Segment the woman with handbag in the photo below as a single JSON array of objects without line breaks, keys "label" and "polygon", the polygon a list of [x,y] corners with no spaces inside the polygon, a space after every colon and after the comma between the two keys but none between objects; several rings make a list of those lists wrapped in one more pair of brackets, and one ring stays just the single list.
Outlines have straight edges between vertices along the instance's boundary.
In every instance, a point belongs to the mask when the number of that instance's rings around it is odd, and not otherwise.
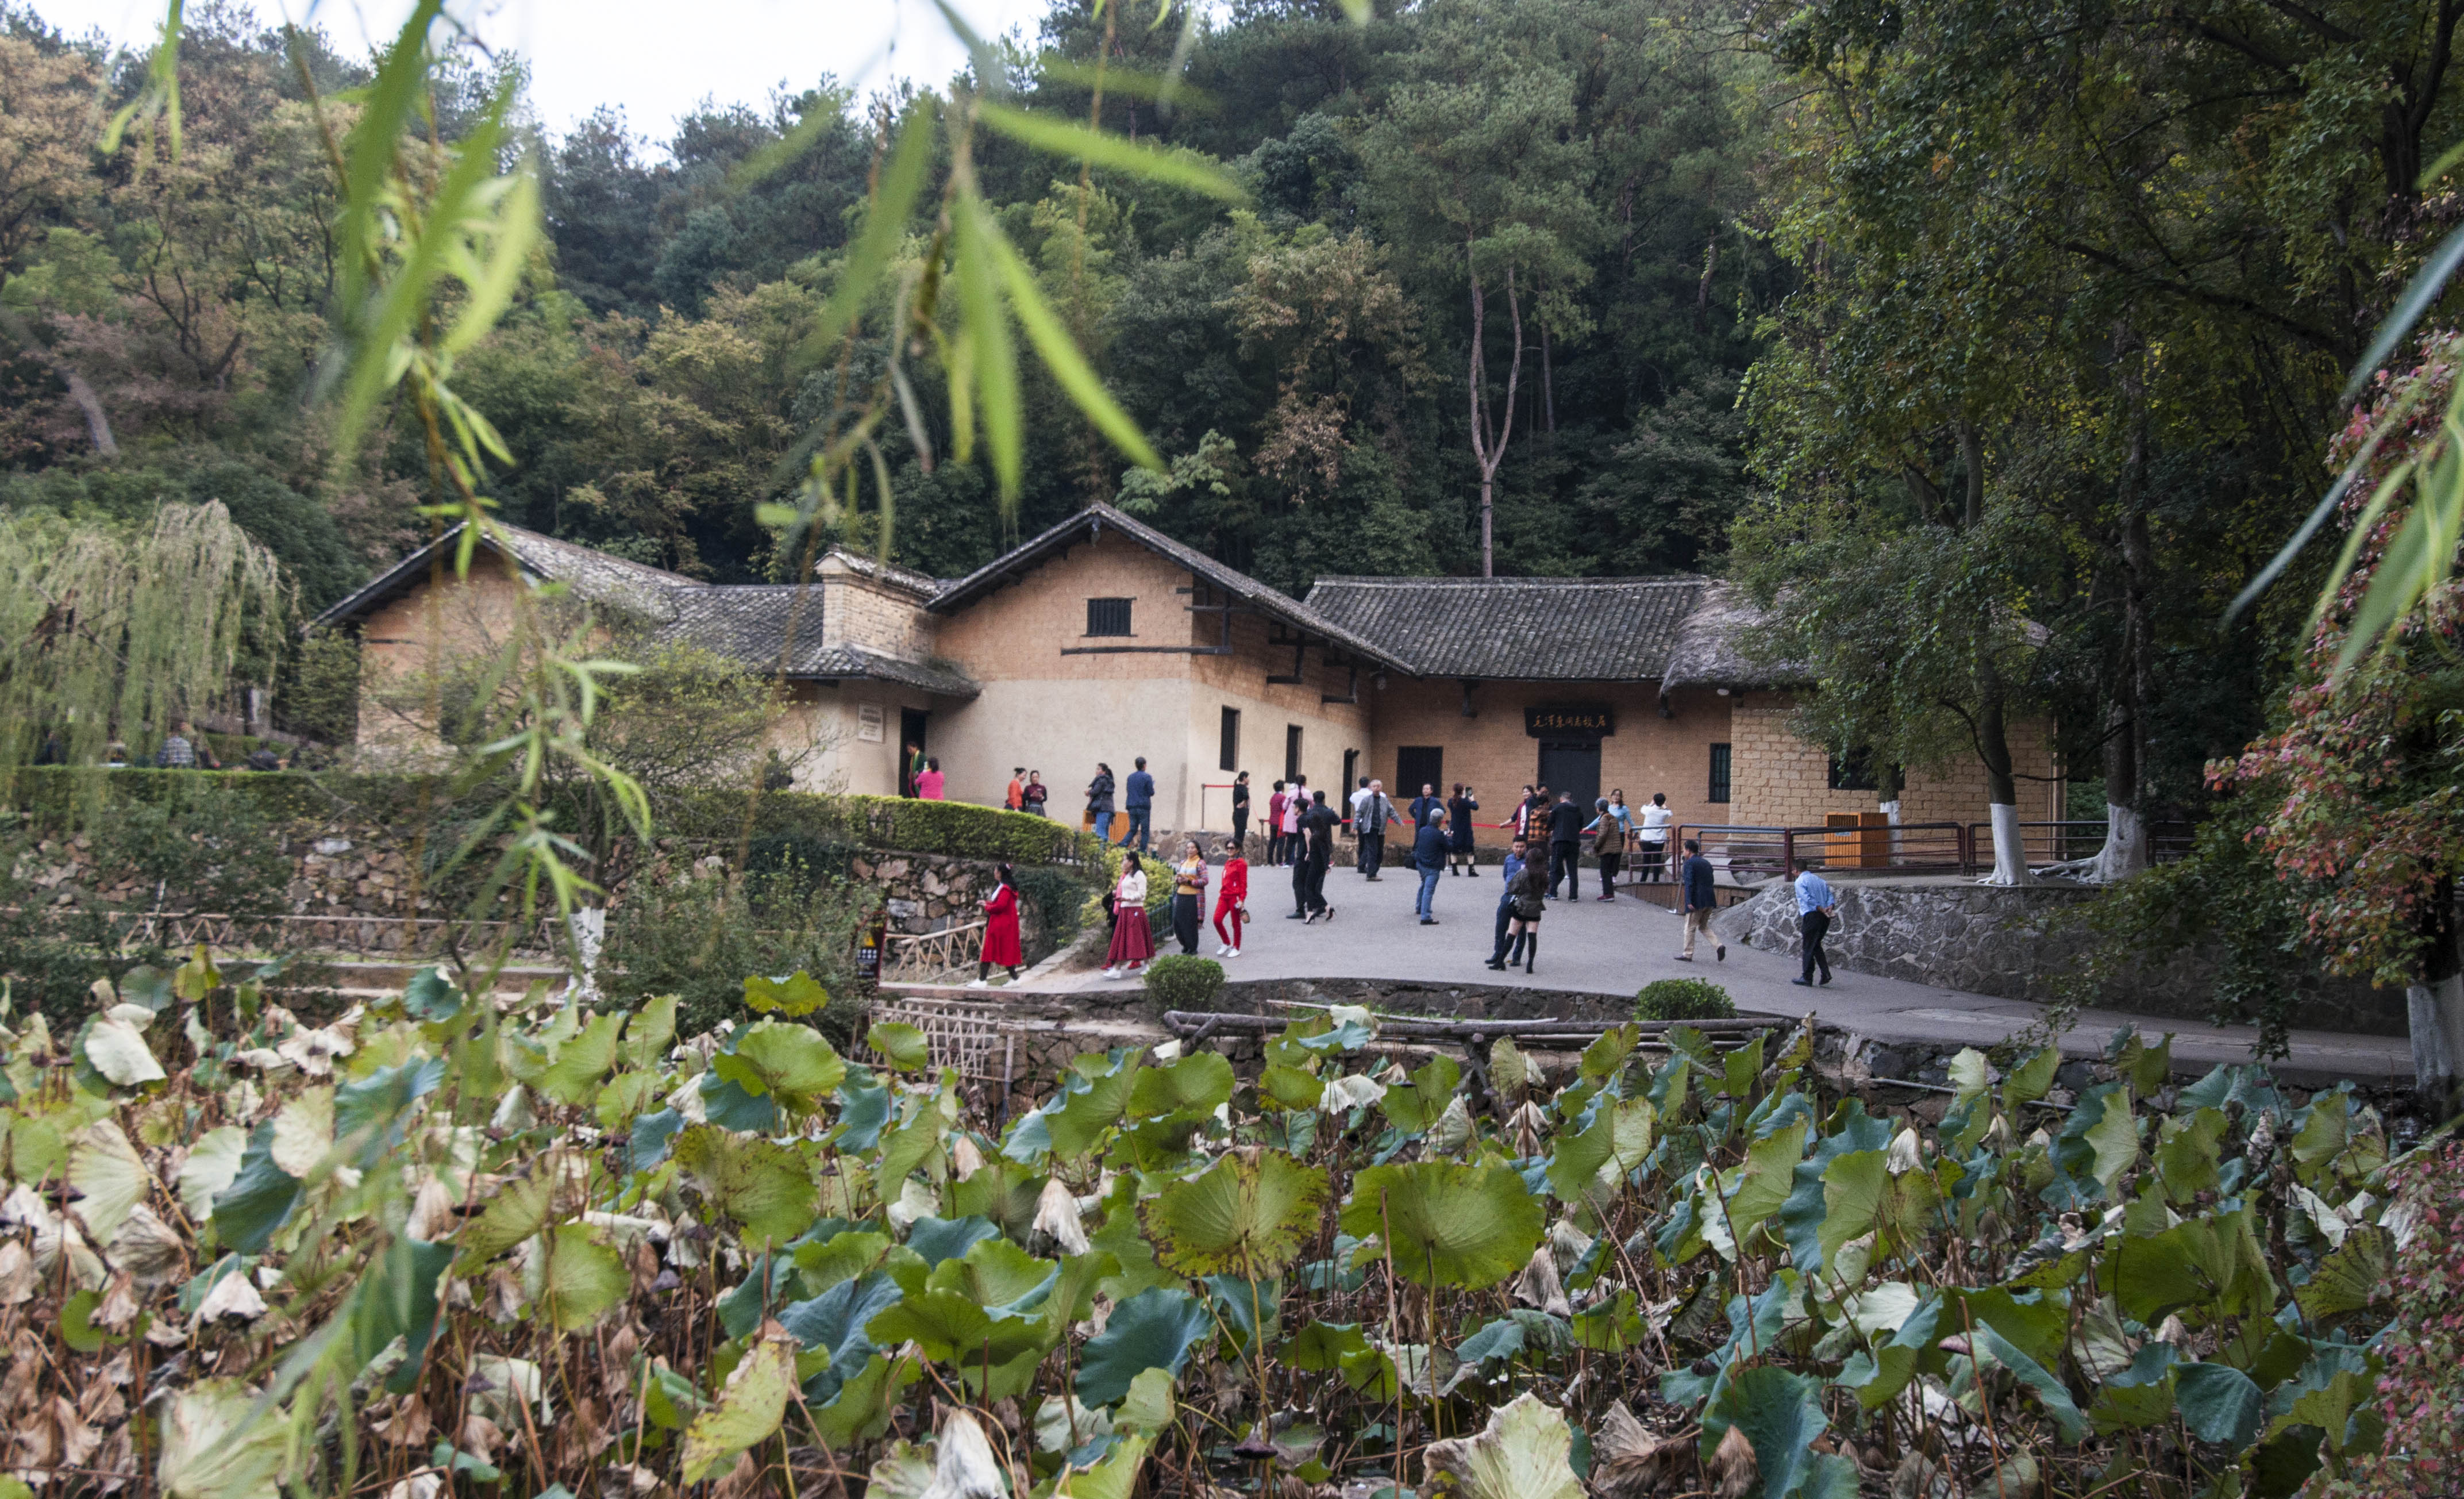
[{"label": "woman with handbag", "polygon": [[1511,918],[1509,924],[1510,944],[1506,962],[1507,969],[1520,958],[1529,976],[1536,959],[1537,927],[1544,915],[1548,883],[1546,866],[1534,858],[1523,866],[1510,889]]},{"label": "woman with handbag", "polygon": [[1183,840],[1180,856],[1174,866],[1173,923],[1175,936],[1184,955],[1195,956],[1200,937],[1204,896],[1208,881],[1207,866],[1200,846],[1195,838]]}]

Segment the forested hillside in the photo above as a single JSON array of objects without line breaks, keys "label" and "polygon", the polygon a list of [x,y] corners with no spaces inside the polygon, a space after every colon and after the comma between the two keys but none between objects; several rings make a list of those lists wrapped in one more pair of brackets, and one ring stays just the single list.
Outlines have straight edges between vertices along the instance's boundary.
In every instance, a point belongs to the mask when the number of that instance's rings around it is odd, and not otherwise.
[{"label": "forested hillside", "polygon": [[[1473,305],[1466,253],[1485,273],[1499,571],[1571,573],[1692,567],[1718,554],[1744,488],[1737,385],[1787,278],[1753,232],[1758,59],[1674,26],[1668,7],[1575,3],[1424,7],[1356,30],[1334,4],[1240,4],[1200,29],[1169,99],[1155,98],[1181,32],[1061,4],[1008,59],[1020,104],[1087,119],[1110,31],[1104,124],[1224,161],[1255,195],[1246,209],[1093,173],[1089,191],[1014,143],[986,142],[978,165],[985,190],[1117,393],[1174,465],[1170,480],[1132,476],[1050,390],[1030,390],[1030,454],[1017,525],[1031,531],[1094,496],[1118,498],[1192,541],[1296,591],[1317,573],[1479,570],[1466,371]],[[0,55],[10,119],[0,256],[18,340],[0,431],[16,492],[119,507],[164,489],[313,496],[363,562],[397,546],[427,460],[406,423],[350,477],[335,478],[306,406],[332,286],[332,183],[283,42],[242,11],[194,12],[181,55],[186,147],[178,163],[95,156],[96,93],[133,95],[140,61],[114,64],[17,11]],[[541,139],[549,233],[519,308],[462,369],[461,390],[502,431],[517,459],[492,486],[508,519],[718,581],[763,578],[772,564],[754,504],[793,491],[801,444],[838,376],[805,342],[864,199],[886,105],[830,87],[790,98],[712,103],[651,141],[615,101],[567,133]],[[901,563],[952,576],[994,556],[1004,533],[983,474],[945,463],[927,474],[905,432],[891,431]],[[121,463],[98,467],[72,371],[107,414]],[[308,75],[328,92],[365,79],[365,67],[316,46]],[[1431,177],[1484,183],[1462,224]]]}]

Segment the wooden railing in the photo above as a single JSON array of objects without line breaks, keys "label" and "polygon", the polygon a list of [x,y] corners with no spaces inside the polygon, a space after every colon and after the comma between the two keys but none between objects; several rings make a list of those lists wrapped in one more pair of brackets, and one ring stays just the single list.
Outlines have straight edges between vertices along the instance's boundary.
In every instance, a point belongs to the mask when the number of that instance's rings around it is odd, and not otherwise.
[{"label": "wooden railing", "polygon": [[985,920],[979,920],[925,934],[891,933],[887,936],[883,977],[912,982],[974,965],[980,952]]}]

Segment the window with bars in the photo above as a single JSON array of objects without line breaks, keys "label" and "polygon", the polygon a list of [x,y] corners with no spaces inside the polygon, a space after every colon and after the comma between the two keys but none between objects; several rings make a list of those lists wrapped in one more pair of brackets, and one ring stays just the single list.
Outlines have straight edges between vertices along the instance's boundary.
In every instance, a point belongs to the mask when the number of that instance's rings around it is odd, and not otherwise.
[{"label": "window with bars", "polygon": [[1711,743],[1709,747],[1709,772],[1706,801],[1713,804],[1728,804],[1731,799],[1731,745],[1727,743]]},{"label": "window with bars", "polygon": [[1132,598],[1090,598],[1088,602],[1088,621],[1086,633],[1089,636],[1132,636]]}]

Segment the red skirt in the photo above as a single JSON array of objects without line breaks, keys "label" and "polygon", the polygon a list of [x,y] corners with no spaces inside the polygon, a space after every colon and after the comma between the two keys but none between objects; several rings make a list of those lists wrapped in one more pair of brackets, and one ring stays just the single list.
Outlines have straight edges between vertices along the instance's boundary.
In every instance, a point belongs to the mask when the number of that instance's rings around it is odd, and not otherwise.
[{"label": "red skirt", "polygon": [[1019,918],[1015,909],[988,916],[979,959],[986,963],[1006,967],[1019,967],[1023,959]]},{"label": "red skirt", "polygon": [[1155,951],[1146,912],[1140,907],[1125,906],[1119,910],[1108,954],[1108,966],[1145,961],[1153,958]]}]

